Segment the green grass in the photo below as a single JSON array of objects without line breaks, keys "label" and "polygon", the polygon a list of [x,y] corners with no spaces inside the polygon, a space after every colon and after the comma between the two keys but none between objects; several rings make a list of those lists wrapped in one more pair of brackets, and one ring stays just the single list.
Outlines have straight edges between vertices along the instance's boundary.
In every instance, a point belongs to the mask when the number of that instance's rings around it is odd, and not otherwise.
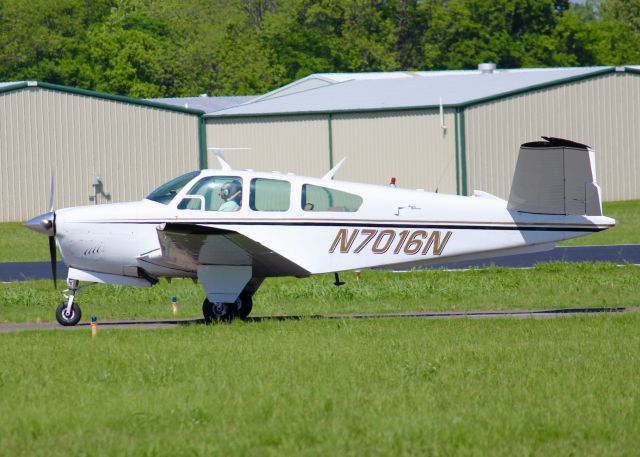
[{"label": "green grass", "polygon": [[[341,287],[333,287],[333,275],[319,275],[307,279],[279,278],[267,279],[254,298],[254,315],[308,315],[320,313],[386,312],[415,310],[446,311],[569,308],[611,306],[639,306],[640,302],[637,292],[640,281],[640,269],[631,265],[550,263],[527,269],[491,268],[452,272],[437,270],[396,273],[381,271],[363,271],[361,281],[355,281],[351,273],[344,273],[341,278],[348,283]],[[97,315],[99,319],[166,318],[172,317],[170,302],[172,296],[178,297],[179,317],[201,317],[201,304],[205,294],[200,287],[189,280],[175,280],[170,283],[162,281],[151,289],[109,285],[91,285],[78,298],[86,321],[91,315]],[[0,284],[0,322],[33,321],[54,320],[53,309],[62,300],[59,291],[54,290],[49,280],[35,282]]]},{"label": "green grass", "polygon": [[[614,218],[618,221],[618,226],[610,230],[565,242],[561,245],[627,244],[640,244],[640,200],[616,202],[604,203],[604,214]],[[0,223],[0,262],[12,262],[45,261],[49,259],[48,244],[45,236],[25,228],[22,223]]]},{"label": "green grass", "polygon": [[93,340],[88,330],[27,332],[0,335],[0,418],[0,456],[128,455],[133,456],[219,455],[364,456],[414,455],[427,456],[535,456],[540,455],[635,456],[640,448],[640,402],[638,380],[640,373],[640,314],[537,320],[427,320],[419,319],[267,322],[209,326],[194,325],[165,330],[101,330]]},{"label": "green grass", "polygon": [[8,223],[0,223],[0,262],[18,262],[41,261],[49,260],[48,241],[46,236],[28,229],[22,223],[14,222]]},{"label": "green grass", "polygon": [[[543,456],[552,455],[635,456],[640,448],[640,352],[640,313],[551,319],[443,320],[405,319],[267,321],[208,326],[188,325],[166,330],[110,330],[102,326],[94,340],[87,329],[0,334],[0,456],[128,455],[133,456],[218,455],[367,456],[408,455],[450,456]],[[342,275],[349,283],[337,289],[330,274],[300,280],[289,278],[268,279],[256,295],[253,315],[303,315],[360,312],[538,309],[605,306],[638,306],[639,269],[634,266],[553,263],[524,270],[494,268],[454,272],[436,270],[399,273],[364,271],[358,283],[349,272]],[[200,317],[203,291],[190,281],[176,280],[147,289],[107,285],[91,285],[79,299],[85,319],[94,314],[101,319],[171,317],[170,296],[177,296],[181,317]],[[0,322],[53,320],[53,308],[61,297],[48,280],[0,285]],[[30,253],[22,241],[32,235],[17,224],[0,224],[0,250],[24,251],[22,260],[45,260],[47,255],[46,238],[34,233]],[[639,223],[632,205],[622,202],[618,219]],[[611,242],[636,242],[632,230]],[[18,235],[10,239],[4,236],[14,230]]]},{"label": "green grass", "polygon": [[621,244],[640,244],[640,200],[632,200],[628,201],[608,202],[603,203],[603,215],[616,219],[617,223],[616,227],[605,231],[578,238],[560,243],[560,246],[602,245]]}]

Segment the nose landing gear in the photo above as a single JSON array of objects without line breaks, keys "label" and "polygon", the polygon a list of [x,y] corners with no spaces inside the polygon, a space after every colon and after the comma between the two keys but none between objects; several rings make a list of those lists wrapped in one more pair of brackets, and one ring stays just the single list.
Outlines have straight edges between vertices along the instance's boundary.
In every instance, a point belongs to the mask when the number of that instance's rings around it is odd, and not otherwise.
[{"label": "nose landing gear", "polygon": [[56,310],[56,319],[62,326],[74,326],[81,320],[81,309],[75,301],[75,296],[79,288],[79,280],[70,279],[68,281],[69,289],[68,287],[69,294],[63,293],[64,297],[68,300],[60,303]]}]

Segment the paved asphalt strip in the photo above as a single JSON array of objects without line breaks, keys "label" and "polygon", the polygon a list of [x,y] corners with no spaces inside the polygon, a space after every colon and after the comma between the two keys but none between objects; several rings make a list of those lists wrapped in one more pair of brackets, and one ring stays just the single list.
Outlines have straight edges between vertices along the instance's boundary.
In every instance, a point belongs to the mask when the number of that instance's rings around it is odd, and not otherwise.
[{"label": "paved asphalt strip", "polygon": [[[251,317],[246,320],[250,322],[258,322],[274,320],[279,321],[310,319],[328,319],[332,320],[361,319],[417,318],[426,319],[450,319],[457,318],[480,319],[510,318],[523,319],[528,318],[543,319],[584,315],[593,315],[635,313],[640,312],[640,307],[626,307],[601,308],[586,308],[542,310],[486,311],[452,312],[410,312],[388,313],[345,314],[273,316],[257,317]],[[160,320],[147,319],[143,320],[102,321],[97,324],[100,329],[119,329],[132,328],[143,329],[170,328],[182,325],[204,325],[204,319],[182,319]],[[45,322],[43,323],[0,323],[0,333],[34,330],[90,330],[90,322],[82,322],[72,327],[64,327],[55,322]]]},{"label": "paved asphalt strip", "polygon": [[567,247],[558,247],[546,252],[492,258],[477,260],[445,263],[426,267],[425,268],[463,269],[492,266],[519,268],[529,268],[539,263],[556,262],[606,262],[620,265],[629,264],[640,264],[640,245],[632,244],[620,245],[585,246]]},{"label": "paved asphalt strip", "polygon": [[[478,267],[495,266],[520,268],[531,267],[538,263],[559,261],[574,262],[607,262],[619,264],[640,264],[640,245],[630,245],[587,246],[571,247],[559,247],[547,252],[510,256],[479,260],[455,262],[426,266],[423,268],[450,269],[454,270]],[[17,262],[15,263],[0,263],[0,282],[6,282],[51,279],[51,268],[49,262]],[[62,261],[57,263],[58,279],[64,279],[67,275],[67,268]]]}]

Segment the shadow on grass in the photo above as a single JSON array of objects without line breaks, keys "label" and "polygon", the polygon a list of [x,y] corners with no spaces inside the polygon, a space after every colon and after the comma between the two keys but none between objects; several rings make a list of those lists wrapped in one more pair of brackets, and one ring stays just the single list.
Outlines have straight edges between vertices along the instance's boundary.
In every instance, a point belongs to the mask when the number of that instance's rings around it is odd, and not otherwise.
[{"label": "shadow on grass", "polygon": [[[369,313],[333,314],[287,315],[246,317],[245,322],[256,323],[267,321],[298,321],[304,319],[334,320],[339,319],[371,319],[394,318],[465,318],[520,317],[588,314],[607,313],[621,313],[629,310],[624,307],[599,307],[595,308],[570,308],[550,310],[487,311],[467,312],[412,312],[390,313]],[[102,322],[102,326],[117,325],[121,326],[134,325],[169,325],[173,326],[184,325],[207,325],[204,319],[182,319],[152,320],[147,320],[116,321]],[[82,323],[78,326],[89,326],[89,323]]]},{"label": "shadow on grass", "polygon": [[[402,318],[443,319],[461,318],[478,319],[505,318],[551,318],[561,316],[613,313],[640,312],[640,307],[596,307],[594,308],[569,308],[550,310],[483,311],[471,312],[411,312],[391,313],[343,314],[283,315],[250,317],[244,320],[249,323],[256,323],[272,321],[299,321],[304,319],[323,320],[352,319],[379,319]],[[115,329],[132,328],[170,328],[178,326],[201,325],[207,325],[204,319],[155,319],[100,321],[98,327]],[[10,323],[0,324],[0,332],[52,329],[86,329],[90,327],[90,322],[82,322],[72,327],[64,327],[55,322],[37,323]],[[210,325],[225,325],[226,323],[214,323]]]}]

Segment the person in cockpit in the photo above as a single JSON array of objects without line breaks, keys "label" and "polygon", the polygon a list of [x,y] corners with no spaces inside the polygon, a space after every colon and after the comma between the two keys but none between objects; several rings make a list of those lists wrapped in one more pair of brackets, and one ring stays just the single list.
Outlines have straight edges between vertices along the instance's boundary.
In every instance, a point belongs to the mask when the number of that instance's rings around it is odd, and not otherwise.
[{"label": "person in cockpit", "polygon": [[235,180],[230,182],[223,184],[220,190],[220,194],[219,194],[223,201],[218,210],[219,211],[226,211],[230,212],[237,211],[241,208],[242,192],[242,185],[237,181]]}]

